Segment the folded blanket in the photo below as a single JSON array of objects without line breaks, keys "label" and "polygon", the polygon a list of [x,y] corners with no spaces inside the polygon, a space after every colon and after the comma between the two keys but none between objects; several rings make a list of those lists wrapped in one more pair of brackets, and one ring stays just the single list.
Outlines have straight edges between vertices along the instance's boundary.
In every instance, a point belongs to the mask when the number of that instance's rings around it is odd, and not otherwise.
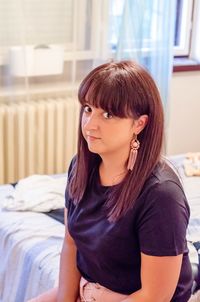
[{"label": "folded blanket", "polygon": [[195,152],[197,153],[190,153],[186,154],[186,157],[183,163],[184,169],[186,176],[200,176],[200,152]]},{"label": "folded blanket", "polygon": [[3,203],[2,208],[6,210],[17,211],[25,211],[44,212],[48,212],[55,209],[64,208],[64,196],[67,179],[66,175],[65,177],[53,177],[45,175],[33,175],[19,181],[14,190],[8,194],[5,198]]}]

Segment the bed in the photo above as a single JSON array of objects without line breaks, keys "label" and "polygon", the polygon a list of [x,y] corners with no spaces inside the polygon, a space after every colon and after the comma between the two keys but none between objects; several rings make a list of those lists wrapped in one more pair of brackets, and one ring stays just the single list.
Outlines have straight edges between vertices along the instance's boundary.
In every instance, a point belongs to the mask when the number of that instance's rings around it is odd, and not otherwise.
[{"label": "bed", "polygon": [[[0,256],[1,260],[0,271],[0,302],[23,302],[51,288],[58,283],[59,260],[64,234],[64,225],[59,221],[51,217],[49,213],[41,213],[40,210],[36,211],[30,210],[23,211],[15,210],[6,210],[2,206],[5,197],[13,194],[14,187],[11,185],[2,185],[0,188]],[[169,158],[170,162],[176,165],[182,180],[189,202],[191,210],[191,216],[187,236],[190,252],[190,260],[193,265],[195,281],[194,288],[198,288],[199,277],[198,272],[199,260],[197,251],[200,247],[200,177],[186,177],[183,170],[183,161],[186,155],[180,155]],[[64,191],[60,196],[60,201],[64,203]]]},{"label": "bed", "polygon": [[[6,196],[10,196],[13,192],[14,188],[10,185],[0,186],[0,257],[1,261],[0,270],[0,302],[23,302],[49,289],[56,285],[58,281],[59,259],[62,243],[64,236],[64,224],[44,213],[33,211],[9,211],[1,208],[3,202]],[[62,206],[64,206],[64,191],[62,197],[63,201]],[[57,211],[53,210],[50,213]]]}]

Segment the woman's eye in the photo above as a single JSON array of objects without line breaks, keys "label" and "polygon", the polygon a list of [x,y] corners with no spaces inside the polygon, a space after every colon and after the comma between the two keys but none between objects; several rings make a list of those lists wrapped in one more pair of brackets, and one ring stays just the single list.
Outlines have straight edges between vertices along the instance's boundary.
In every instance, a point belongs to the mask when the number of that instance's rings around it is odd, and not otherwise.
[{"label": "woman's eye", "polygon": [[92,112],[91,106],[90,108],[88,105],[85,105],[84,108],[84,112],[88,113]]},{"label": "woman's eye", "polygon": [[108,112],[104,112],[103,115],[106,119],[110,119],[113,118],[113,115]]}]

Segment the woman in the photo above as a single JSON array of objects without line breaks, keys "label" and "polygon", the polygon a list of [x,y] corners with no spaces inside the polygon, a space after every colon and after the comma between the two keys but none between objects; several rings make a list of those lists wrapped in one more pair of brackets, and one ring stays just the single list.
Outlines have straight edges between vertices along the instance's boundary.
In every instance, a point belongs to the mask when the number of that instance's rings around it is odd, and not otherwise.
[{"label": "woman", "polygon": [[186,240],[186,233],[189,217],[189,209],[187,201],[178,177],[161,157],[164,123],[162,106],[158,90],[153,80],[146,70],[134,62],[128,61],[114,62],[101,65],[88,74],[81,84],[79,90],[79,100],[81,104],[78,149],[77,156],[72,160],[69,170],[69,177],[66,192],[66,214],[68,219],[61,257],[60,266],[59,287],[31,301],[46,301],[73,302],[80,301],[115,302],[119,301],[128,302],[186,302],[190,298],[192,282],[191,271]]}]

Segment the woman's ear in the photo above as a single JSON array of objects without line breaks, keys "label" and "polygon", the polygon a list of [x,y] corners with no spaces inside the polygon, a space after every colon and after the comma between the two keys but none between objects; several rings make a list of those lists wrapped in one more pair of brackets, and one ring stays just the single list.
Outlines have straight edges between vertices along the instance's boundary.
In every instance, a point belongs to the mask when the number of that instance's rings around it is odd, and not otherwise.
[{"label": "woman's ear", "polygon": [[135,122],[135,134],[137,134],[137,135],[144,129],[148,122],[148,115],[141,115]]}]

